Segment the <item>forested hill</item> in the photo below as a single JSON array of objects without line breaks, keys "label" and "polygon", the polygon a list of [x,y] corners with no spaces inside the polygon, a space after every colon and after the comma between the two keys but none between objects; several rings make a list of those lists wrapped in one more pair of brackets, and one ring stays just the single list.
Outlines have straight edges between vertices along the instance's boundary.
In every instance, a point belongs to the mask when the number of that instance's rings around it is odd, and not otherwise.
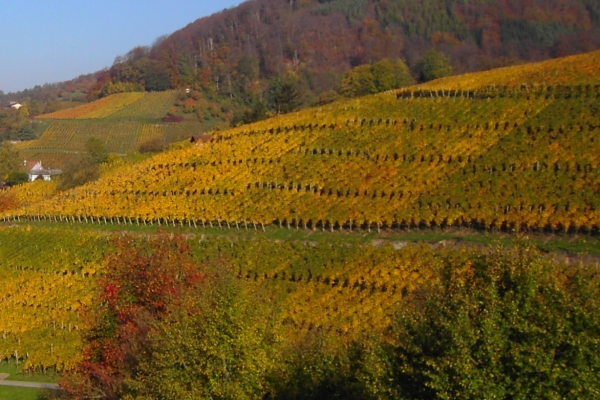
[{"label": "forested hill", "polygon": [[449,57],[456,74],[529,61],[537,61],[600,48],[600,3],[595,0],[275,0],[250,0],[234,8],[198,20],[148,48],[137,48],[119,59],[106,75],[101,77],[92,95],[97,94],[107,82],[127,82],[145,85],[147,89],[159,90],[196,83],[204,92],[250,102],[251,96],[265,92],[271,80],[293,70],[305,95],[317,96],[322,92],[338,88],[342,73],[358,65],[373,63],[383,58],[403,58],[417,76],[419,61],[428,50],[435,48]]},{"label": "forested hill", "polygon": [[[152,46],[140,46],[116,58],[111,68],[59,85],[47,85],[14,94],[0,95],[2,102],[17,101],[27,106],[29,116],[48,113],[120,92],[135,91],[161,91],[176,88],[192,88],[192,98],[178,106],[208,129],[216,124],[227,125],[254,121],[308,106],[328,103],[342,96],[349,97],[377,92],[447,75],[484,70],[600,49],[600,3],[596,0],[249,0],[234,8],[197,20],[180,30],[158,39]],[[36,131],[25,117],[20,120],[5,110],[0,117],[0,138],[21,139],[23,131]],[[377,65],[382,59],[390,59],[394,64]],[[395,77],[381,79],[393,69]],[[433,48],[436,58],[427,58]],[[404,60],[409,69],[401,65],[397,60]],[[351,70],[359,72],[349,77]]]}]

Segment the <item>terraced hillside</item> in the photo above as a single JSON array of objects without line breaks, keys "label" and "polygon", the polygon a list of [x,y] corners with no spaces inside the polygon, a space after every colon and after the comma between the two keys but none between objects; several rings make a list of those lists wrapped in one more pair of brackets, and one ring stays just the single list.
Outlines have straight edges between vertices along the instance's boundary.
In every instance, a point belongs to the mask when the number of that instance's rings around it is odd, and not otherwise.
[{"label": "terraced hillside", "polygon": [[[419,87],[346,101],[216,133],[212,143],[165,153],[136,165],[111,172],[97,182],[47,198],[37,203],[3,212],[3,216],[69,216],[94,221],[109,219],[141,223],[177,223],[191,225],[224,225],[242,227],[270,224],[302,228],[341,229],[458,225],[512,230],[543,229],[570,231],[596,231],[600,225],[599,199],[600,173],[598,134],[600,126],[600,70],[589,67],[598,61],[600,52],[528,66],[491,71],[468,76],[469,88],[461,89],[465,76],[444,80],[445,89]],[[575,65],[582,65],[581,74],[571,73]]]},{"label": "terraced hillside", "polygon": [[176,92],[174,91],[168,91],[166,92],[154,92],[150,93],[134,92],[113,94],[93,102],[76,107],[37,116],[38,119],[53,119],[57,120],[70,119],[84,120],[89,119],[102,119],[111,117],[120,118],[160,118],[164,116],[168,108],[172,105]]},{"label": "terraced hillside", "polygon": [[95,296],[95,277],[101,268],[100,262],[106,240],[97,235],[81,232],[58,231],[50,229],[12,228],[0,227],[0,333],[0,361],[18,362],[23,368],[44,370],[48,368],[71,369],[81,357],[81,331],[88,326],[83,314],[85,309],[91,305]]},{"label": "terraced hillside", "polygon": [[[213,134],[212,142],[196,145],[188,143],[132,165],[106,167],[99,181],[59,193],[54,182],[37,181],[0,192],[0,362],[17,363],[25,369],[91,371],[88,389],[95,384],[112,390],[128,355],[154,357],[135,364],[138,390],[157,388],[158,398],[206,398],[190,388],[226,397],[232,387],[259,397],[312,387],[320,398],[321,383],[343,375],[355,390],[359,381],[372,392],[355,398],[398,398],[406,383],[398,354],[426,365],[434,365],[418,345],[422,337],[446,341],[447,354],[466,354],[463,364],[446,357],[451,375],[459,363],[466,383],[474,381],[486,359],[501,360],[516,377],[506,378],[494,362],[481,382],[504,389],[508,380],[515,380],[515,393],[532,386],[547,394],[549,386],[566,398],[563,378],[572,383],[572,393],[597,393],[597,356],[597,346],[598,274],[596,268],[558,266],[529,247],[476,250],[422,246],[394,242],[357,244],[356,235],[316,234],[325,240],[267,240],[269,233],[293,232],[284,228],[341,230],[449,226],[597,233],[599,226],[600,167],[597,134],[600,128],[600,71],[593,71],[584,85],[563,76],[560,82],[548,82],[544,67],[561,72],[560,65],[588,64],[600,53],[592,53],[569,61],[561,60],[535,67],[546,80],[513,83],[515,70],[490,71],[475,78],[486,84],[463,87],[459,77],[438,89],[423,86],[336,103]],[[51,149],[68,149],[76,154],[84,125],[105,133],[115,146],[135,146],[126,133],[134,123],[118,120],[55,121],[44,139]],[[218,226],[251,231],[228,235],[221,231],[187,229],[185,237],[159,233],[136,225]],[[431,316],[432,326],[415,331],[416,342],[405,342],[411,321],[428,325]],[[521,378],[552,363],[541,382],[538,374],[522,385]],[[436,310],[425,298],[455,302]],[[512,347],[514,331],[524,333],[519,344]],[[136,131],[137,143],[155,134]],[[483,352],[473,342],[490,344]],[[273,225],[266,235],[259,231],[268,224]],[[127,230],[142,230],[141,234],[124,235]],[[181,282],[199,283],[185,290]]]},{"label": "terraced hillside", "polygon": [[567,57],[540,62],[496,69],[491,71],[466,74],[459,76],[439,79],[418,86],[422,89],[432,90],[452,89],[459,90],[475,90],[479,88],[503,86],[510,88],[522,87],[524,90],[545,89],[559,85],[575,86],[598,85],[598,66],[600,62],[600,52],[596,51],[587,54]]},{"label": "terraced hillside", "polygon": [[37,118],[51,121],[39,139],[19,143],[18,146],[24,159],[42,161],[43,165],[55,168],[62,168],[75,155],[85,151],[85,143],[92,137],[99,138],[110,152],[123,155],[137,150],[140,145],[148,141],[161,140],[166,144],[183,139],[197,133],[199,125],[187,122],[176,124],[162,122],[162,119],[173,105],[177,94],[176,91],[140,93],[122,93],[109,96],[85,105],[38,116]]}]

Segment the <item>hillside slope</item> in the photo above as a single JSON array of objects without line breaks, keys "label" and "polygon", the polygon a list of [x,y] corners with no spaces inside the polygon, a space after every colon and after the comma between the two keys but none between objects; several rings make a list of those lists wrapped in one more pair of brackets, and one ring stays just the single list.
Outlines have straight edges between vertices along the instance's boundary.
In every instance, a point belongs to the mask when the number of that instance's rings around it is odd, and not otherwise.
[{"label": "hillside slope", "polygon": [[[94,221],[112,218],[133,223],[223,224],[240,227],[274,223],[283,226],[330,229],[460,225],[513,230],[527,229],[596,230],[600,227],[600,169],[597,134],[600,123],[600,85],[600,71],[589,67],[597,62],[600,52],[562,59],[516,69],[504,69],[432,83],[446,89],[418,87],[345,101],[215,133],[212,143],[175,150],[107,174],[100,181],[8,211],[2,215],[69,216]],[[571,72],[574,65],[582,66],[579,75]],[[469,83],[471,90],[462,89],[465,81]],[[484,86],[493,79],[495,86]]]},{"label": "hillside slope", "polygon": [[24,159],[40,161],[49,168],[63,168],[71,158],[86,151],[86,142],[93,137],[101,141],[109,152],[122,155],[137,151],[145,143],[157,141],[164,146],[197,133],[200,128],[198,121],[192,119],[177,123],[163,123],[163,118],[174,105],[181,94],[176,91],[166,91],[164,92],[136,92],[115,94],[77,107],[37,116],[35,120],[43,120],[47,127],[38,139],[20,142],[17,145]]}]

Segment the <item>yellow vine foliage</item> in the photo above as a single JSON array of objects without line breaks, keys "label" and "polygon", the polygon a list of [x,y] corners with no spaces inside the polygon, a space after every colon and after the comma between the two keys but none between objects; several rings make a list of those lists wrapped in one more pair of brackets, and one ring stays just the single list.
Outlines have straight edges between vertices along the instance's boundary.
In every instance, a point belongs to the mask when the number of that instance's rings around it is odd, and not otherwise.
[{"label": "yellow vine foliage", "polygon": [[[587,67],[600,52],[522,67],[523,73],[500,70],[482,74],[497,74],[496,85],[457,91],[465,77],[444,81],[446,89],[416,87],[358,99],[351,99],[215,133],[213,142],[169,151],[134,165],[113,170],[98,181],[1,214],[5,216],[49,214],[54,219],[66,217],[93,222],[184,224],[189,226],[223,224],[239,228],[264,224],[313,229],[343,229],[415,226],[473,226],[511,230],[530,229],[594,230],[600,227],[600,205],[596,191],[600,184],[597,132],[600,127],[600,72]],[[558,65],[568,72],[580,59],[583,73],[549,86],[508,85],[530,76],[546,76]],[[599,83],[565,84],[583,74]]]},{"label": "yellow vine foliage", "polygon": [[466,74],[459,76],[443,78],[419,86],[417,87],[426,90],[456,89],[461,90],[475,90],[479,88],[496,85],[515,86],[527,85],[531,87],[537,86],[578,85],[598,84],[598,65],[600,65],[600,50],[589,53],[549,60],[542,62],[507,67],[481,72]]},{"label": "yellow vine foliage", "polygon": [[121,93],[110,95],[99,100],[76,107],[37,116],[38,119],[92,119],[105,118],[117,112],[142,98],[145,93],[137,92],[129,92],[127,93]]}]

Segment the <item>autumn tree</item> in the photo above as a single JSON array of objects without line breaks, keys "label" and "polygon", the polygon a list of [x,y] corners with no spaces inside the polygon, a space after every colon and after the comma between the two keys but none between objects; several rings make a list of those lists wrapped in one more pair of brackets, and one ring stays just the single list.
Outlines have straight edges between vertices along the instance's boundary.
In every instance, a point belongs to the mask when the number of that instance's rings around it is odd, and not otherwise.
[{"label": "autumn tree", "polygon": [[190,250],[183,237],[163,234],[148,241],[140,241],[130,237],[120,237],[113,240],[113,251],[104,259],[105,273],[100,281],[99,304],[90,314],[93,329],[87,334],[83,360],[76,371],[62,382],[67,397],[78,398],[85,396],[96,398],[115,399],[140,392],[138,372],[151,356],[150,335],[156,324],[167,317],[172,307],[185,299],[189,291],[201,285],[202,277],[190,255]]}]

